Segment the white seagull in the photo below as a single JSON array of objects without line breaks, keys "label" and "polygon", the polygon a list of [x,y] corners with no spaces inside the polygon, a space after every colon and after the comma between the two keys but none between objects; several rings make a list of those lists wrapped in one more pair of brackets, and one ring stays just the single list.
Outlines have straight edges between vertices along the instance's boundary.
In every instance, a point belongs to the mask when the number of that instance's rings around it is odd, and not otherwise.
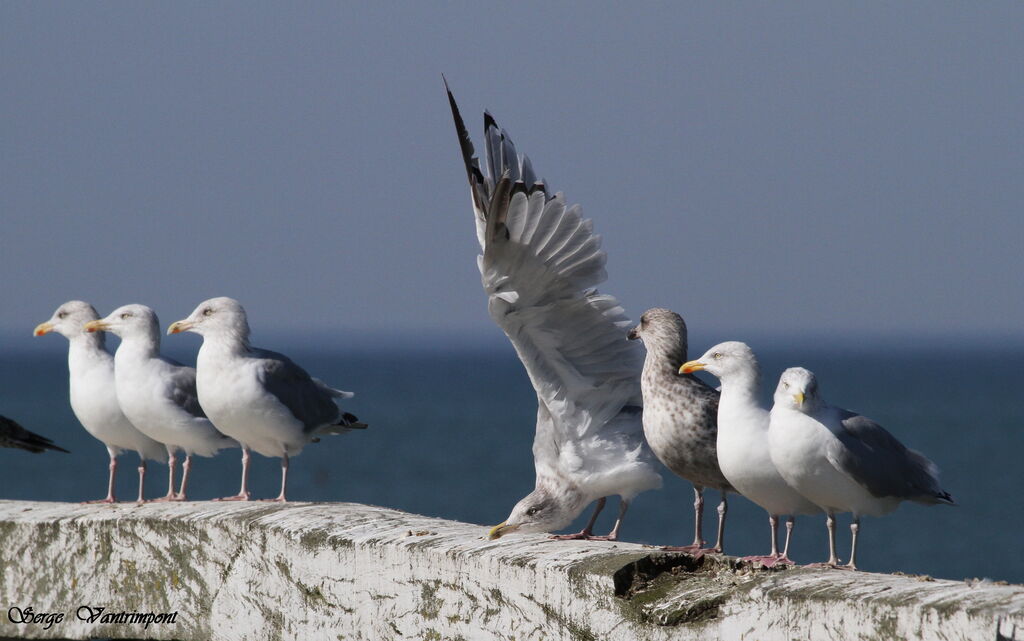
[{"label": "white seagull", "polygon": [[853,513],[851,554],[846,569],[856,569],[855,558],[860,515],[881,516],[893,511],[904,499],[924,504],[954,504],[952,497],[939,486],[937,465],[919,453],[907,448],[881,426],[867,417],[840,408],[828,406],[820,395],[815,375],[807,369],[796,367],[784,370],[776,391],[770,417],[769,435],[771,458],[787,483],[827,513],[830,557],[826,565],[837,568],[839,562],[835,548],[835,513]]},{"label": "white seagull", "polygon": [[[143,305],[132,304],[120,307],[103,319],[85,323],[86,332],[109,331],[122,339],[114,357],[116,394],[122,410],[132,424],[146,435],[164,444],[168,454],[169,476],[168,494],[157,501],[185,501],[192,455],[213,456],[222,448],[235,447],[239,444],[217,431],[205,415],[198,402],[195,379],[196,371],[160,354],[160,339],[159,322],[153,310]],[[186,452],[180,489],[176,494],[174,488],[176,453],[179,449]]]},{"label": "white seagull", "polygon": [[69,398],[73,412],[86,431],[105,445],[109,455],[108,493],[106,497],[89,503],[112,503],[116,501],[114,489],[118,455],[124,450],[136,451],[140,457],[138,502],[143,502],[146,465],[146,458],[164,463],[167,458],[164,445],[140,432],[125,416],[118,402],[115,388],[113,356],[105,350],[105,334],[101,332],[85,332],[84,327],[89,321],[99,320],[99,316],[93,306],[83,301],[72,300],[61,305],[47,322],[39,324],[33,332],[36,337],[55,331],[68,339]]},{"label": "white seagull", "polygon": [[280,495],[274,501],[285,502],[289,457],[298,455],[306,444],[325,434],[339,434],[368,427],[351,414],[341,410],[335,401],[355,394],[334,389],[314,378],[283,354],[252,347],[249,343],[250,332],[244,308],[235,299],[220,297],[201,302],[188,318],[174,323],[168,329],[169,334],[190,331],[201,335],[204,339],[197,358],[197,389],[200,403],[217,429],[237,440],[242,446],[242,480],[239,494],[222,500],[250,500],[247,484],[251,449],[267,457],[281,457],[282,463]]},{"label": "white seagull", "polygon": [[[717,377],[721,383],[717,417],[717,457],[722,473],[736,490],[768,512],[771,535],[770,555],[745,557],[746,560],[757,561],[769,567],[779,563],[790,563],[788,553],[795,515],[817,513],[821,510],[791,487],[783,478],[771,459],[769,444],[769,410],[760,400],[761,381],[759,364],[751,348],[743,342],[729,341],[714,346],[699,358],[685,363],[678,369],[681,375],[703,370]],[[777,539],[778,517],[788,515],[785,544],[780,554]]]},{"label": "white seagull", "polygon": [[[537,393],[538,409],[533,451],[536,475],[535,489],[515,505],[506,521],[490,530],[492,540],[510,532],[550,532],[568,526],[590,502],[598,501],[592,518],[580,533],[557,538],[596,538],[616,540],[630,500],[643,491],[660,487],[662,481],[642,434],[640,372],[644,356],[636,344],[625,340],[630,322],[614,297],[598,293],[594,287],[606,280],[605,255],[589,220],[583,219],[579,205],[568,207],[562,193],[551,194],[544,182],[537,179],[527,157],[518,155],[510,139],[489,114],[484,114],[487,175],[481,168],[450,90],[448,95],[470,184],[477,238],[483,253],[477,259],[490,315],[510,339]],[[607,537],[592,537],[592,527],[608,496],[620,496],[619,517]]]}]

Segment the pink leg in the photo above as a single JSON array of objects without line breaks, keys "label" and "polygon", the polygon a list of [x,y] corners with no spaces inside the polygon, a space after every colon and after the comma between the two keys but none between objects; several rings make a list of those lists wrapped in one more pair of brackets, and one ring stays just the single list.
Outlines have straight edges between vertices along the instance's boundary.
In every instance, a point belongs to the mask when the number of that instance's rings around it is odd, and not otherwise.
[{"label": "pink leg", "polygon": [[162,498],[153,499],[153,502],[162,502],[173,501],[177,496],[174,491],[175,489],[175,472],[176,458],[175,453],[171,446],[167,446],[168,458],[167,462],[169,467],[168,494]]},{"label": "pink leg", "polygon": [[844,568],[847,566],[840,566],[836,552],[835,537],[835,517],[833,512],[827,512],[826,525],[828,530],[830,559],[825,563],[819,563],[811,564],[811,567]]},{"label": "pink leg", "polygon": [[855,560],[857,541],[859,530],[859,516],[855,514],[850,527],[852,536],[852,543],[850,560],[844,567],[851,570],[857,570]]},{"label": "pink leg", "polygon": [[772,567],[778,562],[780,557],[778,551],[777,540],[778,516],[769,514],[769,519],[771,535],[771,550],[769,555],[763,556],[748,556],[742,557],[742,560],[754,563],[759,563],[766,567]]},{"label": "pink leg", "polygon": [[145,483],[146,463],[145,459],[140,457],[140,463],[138,468],[139,480],[139,491],[137,503],[144,503],[144,491]]},{"label": "pink leg", "polygon": [[289,465],[289,458],[286,452],[282,458],[281,470],[282,468],[282,475],[281,490],[279,496],[273,499],[264,499],[264,501],[286,503],[287,501],[286,496],[287,476]]},{"label": "pink leg", "polygon": [[702,537],[702,520],[704,503],[703,494],[703,487],[694,485],[695,500],[694,504],[695,514],[695,536],[694,541],[691,545],[685,546],[663,546],[661,549],[665,551],[677,551],[703,554],[703,547],[705,543]]},{"label": "pink leg", "polygon": [[710,550],[715,553],[724,553],[724,536],[726,517],[728,509],[727,498],[727,493],[723,490],[721,493],[721,500],[717,510],[719,519],[718,524],[717,538],[716,545]]},{"label": "pink leg", "polygon": [[108,447],[108,451],[110,456],[108,468],[109,472],[108,481],[108,491],[107,496],[103,499],[86,501],[82,504],[106,504],[115,503],[116,499],[114,493],[115,479],[117,467],[117,461],[116,456],[113,450]]},{"label": "pink leg", "polygon": [[250,501],[251,495],[247,487],[249,472],[249,467],[251,454],[248,447],[242,446],[242,472],[241,487],[240,491],[237,495],[215,499],[215,501]]},{"label": "pink leg", "polygon": [[596,503],[595,509],[586,526],[579,532],[574,534],[560,535],[551,535],[549,538],[553,540],[586,540],[591,538],[593,527],[599,515],[606,503],[606,498],[602,497]]},{"label": "pink leg", "polygon": [[614,541],[618,540],[619,530],[625,514],[629,506],[629,501],[620,498],[620,508],[618,516],[612,529],[608,535],[602,536],[595,536],[591,537],[591,540],[599,540]]},{"label": "pink leg", "polygon": [[180,489],[177,495],[171,500],[176,501],[187,501],[186,491],[192,465],[191,454],[186,453],[185,459],[183,463],[183,472]]}]

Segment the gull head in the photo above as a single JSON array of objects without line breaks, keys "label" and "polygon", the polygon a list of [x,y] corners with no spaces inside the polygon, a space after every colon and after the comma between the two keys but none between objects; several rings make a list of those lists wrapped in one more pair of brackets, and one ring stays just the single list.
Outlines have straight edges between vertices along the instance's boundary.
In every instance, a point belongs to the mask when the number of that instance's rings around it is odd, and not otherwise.
[{"label": "gull head", "polygon": [[757,375],[758,367],[756,358],[752,350],[747,344],[737,341],[727,341],[714,346],[699,358],[685,363],[678,370],[679,374],[687,374],[703,370],[721,379],[725,379],[740,375]]},{"label": "gull head", "polygon": [[822,404],[815,375],[810,371],[801,367],[792,367],[783,372],[774,395],[774,403],[778,406],[796,410],[805,413],[809,413]]},{"label": "gull head", "polygon": [[205,337],[216,336],[236,336],[244,340],[248,339],[249,329],[245,310],[239,302],[234,299],[226,297],[219,297],[209,299],[199,304],[191,314],[185,319],[174,322],[168,328],[168,335],[188,331],[196,333]]},{"label": "gull head", "polygon": [[122,340],[136,337],[159,338],[159,321],[154,311],[145,305],[137,304],[130,304],[118,308],[102,319],[88,322],[83,327],[86,332],[106,331],[119,336]]},{"label": "gull head", "polygon": [[84,324],[100,318],[94,307],[88,303],[76,300],[72,300],[64,303],[56,310],[48,321],[39,324],[34,330],[34,336],[41,336],[55,331],[69,339],[82,335]]},{"label": "gull head", "polygon": [[578,511],[573,509],[576,491],[558,492],[546,486],[539,486],[516,504],[506,521],[492,528],[487,537],[492,540],[513,532],[550,532],[564,528],[572,522]]},{"label": "gull head", "polygon": [[639,324],[630,331],[627,336],[630,340],[642,339],[648,351],[678,352],[680,348],[685,355],[687,344],[687,330],[685,322],[680,315],[670,310],[662,308],[650,308],[643,313]]}]

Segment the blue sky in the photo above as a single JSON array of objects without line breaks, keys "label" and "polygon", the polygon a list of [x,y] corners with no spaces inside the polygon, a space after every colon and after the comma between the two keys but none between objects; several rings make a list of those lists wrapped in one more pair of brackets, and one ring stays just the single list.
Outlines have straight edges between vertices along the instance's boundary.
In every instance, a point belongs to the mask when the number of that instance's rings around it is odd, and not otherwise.
[{"label": "blue sky", "polygon": [[2,224],[0,332],[21,337],[67,298],[89,299],[104,313],[128,301],[150,304],[168,324],[211,295],[231,295],[246,304],[255,332],[396,335],[424,330],[470,336],[493,332],[477,276],[469,199],[440,77],[445,72],[476,138],[488,107],[546,179],[593,218],[609,254],[607,291],[619,297],[634,318],[651,305],[675,308],[703,335],[731,339],[748,333],[1024,337],[1021,266],[1024,147],[1021,25],[1024,5],[911,2],[888,5],[757,3],[648,4],[532,3],[497,6],[475,3],[6,3],[0,4],[0,201]]}]

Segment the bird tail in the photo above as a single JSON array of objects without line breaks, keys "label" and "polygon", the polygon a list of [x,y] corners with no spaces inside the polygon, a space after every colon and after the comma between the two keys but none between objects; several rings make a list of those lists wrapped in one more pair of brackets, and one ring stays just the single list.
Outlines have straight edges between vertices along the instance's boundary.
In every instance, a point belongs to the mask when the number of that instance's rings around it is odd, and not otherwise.
[{"label": "bird tail", "polygon": [[0,415],[0,445],[15,448],[23,449],[35,453],[40,453],[46,450],[52,450],[69,453],[69,451],[55,444],[49,439],[26,429],[16,422]]},{"label": "bird tail", "polygon": [[343,434],[355,429],[368,429],[368,424],[360,421],[356,416],[348,412],[344,412],[337,423],[324,426],[315,431],[319,434]]}]

